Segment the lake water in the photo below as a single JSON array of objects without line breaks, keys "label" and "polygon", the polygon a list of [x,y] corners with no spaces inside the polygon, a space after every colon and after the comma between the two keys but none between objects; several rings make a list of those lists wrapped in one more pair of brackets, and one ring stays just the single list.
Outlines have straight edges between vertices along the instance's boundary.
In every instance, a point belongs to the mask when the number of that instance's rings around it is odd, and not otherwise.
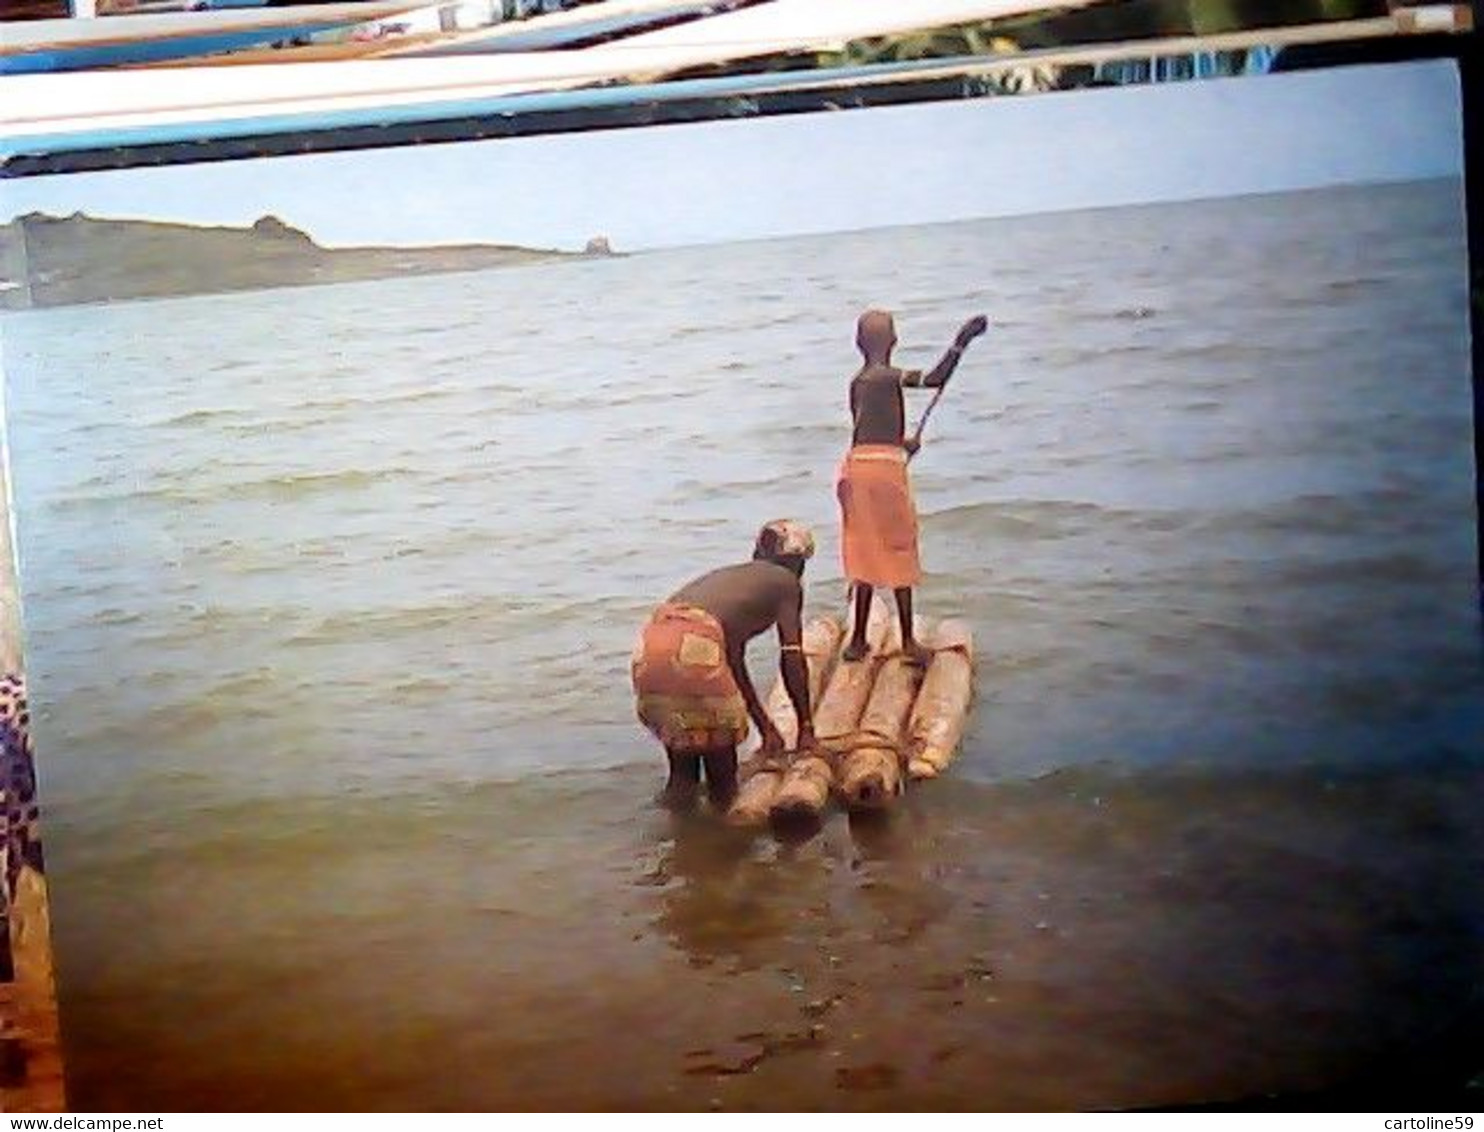
[{"label": "lake water", "polygon": [[[1129,1107],[1312,1088],[1397,1067],[1460,1019],[1482,974],[1484,724],[1461,186],[1450,181],[857,233],[384,282],[27,312],[0,321],[64,1036],[75,1109],[643,1107]],[[978,700],[963,753],[947,778],[914,792],[886,829],[853,828],[838,816],[815,840],[790,849],[656,812],[663,758],[633,718],[627,657],[647,609],[695,573],[746,556],[759,523],[786,514],[816,527],[810,606],[843,606],[832,476],[846,438],[854,317],[876,303],[896,310],[904,364],[929,364],[969,313],[992,318],[935,415],[914,473],[923,524],[925,614],[967,618],[979,642]],[[752,668],[769,685],[777,653],[759,642]]]}]

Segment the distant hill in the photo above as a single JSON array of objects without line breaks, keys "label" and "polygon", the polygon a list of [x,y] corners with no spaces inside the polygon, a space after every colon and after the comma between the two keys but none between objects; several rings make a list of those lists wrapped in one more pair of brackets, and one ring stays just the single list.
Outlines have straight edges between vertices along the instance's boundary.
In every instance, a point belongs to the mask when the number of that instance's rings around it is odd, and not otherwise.
[{"label": "distant hill", "polygon": [[0,309],[47,307],[125,299],[188,295],[402,277],[522,265],[578,257],[570,253],[499,245],[475,245],[428,248],[363,248],[332,250],[320,247],[305,233],[269,215],[247,228],[210,228],[154,222],[96,219],[80,214],[62,218],[30,213],[0,227]]}]

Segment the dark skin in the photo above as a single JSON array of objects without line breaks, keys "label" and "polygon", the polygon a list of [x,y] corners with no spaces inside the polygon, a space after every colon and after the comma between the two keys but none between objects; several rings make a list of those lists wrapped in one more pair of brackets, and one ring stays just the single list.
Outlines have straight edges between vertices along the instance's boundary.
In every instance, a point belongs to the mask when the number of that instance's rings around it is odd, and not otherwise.
[{"label": "dark skin", "polygon": [[[968,345],[987,330],[987,319],[981,315],[964,322],[953,343],[930,371],[900,370],[891,365],[891,354],[897,340],[889,319],[883,318],[875,332],[863,335],[860,345],[866,363],[850,384],[850,407],[854,426],[852,445],[888,445],[903,447],[910,459],[920,448],[919,440],[905,436],[905,410],[903,388],[937,389],[947,385]],[[874,589],[870,585],[856,584],[854,594],[854,630],[842,658],[853,663],[865,658],[869,651],[865,633]],[[893,590],[899,615],[904,653],[913,664],[926,665],[931,658],[931,651],[916,640],[913,628],[913,595],[910,587]]]},{"label": "dark skin", "polygon": [[[715,570],[683,586],[669,600],[699,607],[714,616],[722,626],[727,645],[728,663],[750,717],[762,736],[761,754],[777,754],[785,749],[784,739],[768,717],[747,670],[745,652],[748,642],[776,625],[781,652],[781,675],[799,723],[798,750],[815,746],[806,663],[802,650],[803,560],[796,557],[771,555],[762,545],[753,561]],[[669,752],[670,778],[662,798],[673,807],[686,808],[695,803],[704,763],[709,800],[718,810],[729,806],[737,791],[737,750],[733,746],[699,754]]]}]

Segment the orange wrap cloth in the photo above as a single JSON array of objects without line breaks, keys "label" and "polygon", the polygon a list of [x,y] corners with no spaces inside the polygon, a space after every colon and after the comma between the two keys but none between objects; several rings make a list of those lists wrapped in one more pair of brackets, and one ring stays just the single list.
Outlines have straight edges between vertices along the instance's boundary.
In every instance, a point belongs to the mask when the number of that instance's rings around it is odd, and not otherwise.
[{"label": "orange wrap cloth", "polygon": [[894,589],[915,587],[922,581],[918,549],[918,519],[908,476],[906,450],[894,445],[857,445],[850,449],[841,466],[837,483],[837,496],[841,509],[843,566],[846,579],[860,584]]},{"label": "orange wrap cloth", "polygon": [[643,629],[633,655],[631,669],[638,719],[673,753],[698,753],[735,747],[746,739],[750,728],[746,706],[727,660],[724,629],[713,615],[693,606],[668,602],[657,609]]}]

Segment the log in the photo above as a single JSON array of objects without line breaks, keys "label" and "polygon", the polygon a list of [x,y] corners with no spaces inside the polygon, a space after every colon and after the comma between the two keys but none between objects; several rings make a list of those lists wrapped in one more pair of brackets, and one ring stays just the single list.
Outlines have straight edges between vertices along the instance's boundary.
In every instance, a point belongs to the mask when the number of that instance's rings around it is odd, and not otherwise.
[{"label": "log", "polygon": [[816,753],[797,756],[787,768],[769,810],[770,819],[779,826],[808,827],[819,822],[829,801],[834,783],[834,768],[830,759]]},{"label": "log", "polygon": [[[853,741],[840,759],[838,774],[840,795],[850,811],[882,810],[890,806],[903,789],[904,751],[905,730],[924,677],[923,670],[911,664],[904,655],[889,656],[882,664]],[[913,627],[918,640],[929,640],[930,627],[918,620]]]},{"label": "log", "polygon": [[971,630],[964,622],[945,619],[932,637],[931,644],[937,652],[927,671],[907,728],[907,773],[914,780],[935,777],[945,769],[956,755],[965,728],[973,692],[973,643]]},{"label": "log", "polygon": [[[757,753],[743,763],[738,773],[741,783],[737,796],[725,817],[729,823],[741,826],[759,825],[766,821],[789,761],[788,757],[766,756]],[[811,708],[818,703],[827,682],[834,669],[845,630],[835,617],[819,616],[811,620],[803,630],[802,639],[808,671]],[[783,736],[788,749],[796,747],[798,720],[780,673],[764,705],[767,715]]]},{"label": "log", "polygon": [[767,819],[775,798],[782,783],[786,763],[781,759],[768,759],[758,755],[738,769],[740,781],[737,795],[725,815],[727,823],[738,826],[754,826],[763,824]]},{"label": "log", "polygon": [[798,824],[817,821],[828,803],[835,779],[834,757],[829,753],[830,741],[847,737],[855,731],[868,700],[884,654],[898,648],[900,635],[894,614],[882,600],[873,600],[867,626],[867,641],[872,652],[863,662],[838,663],[814,714],[815,731],[822,753],[796,758],[786,770],[769,812],[775,821]]}]

